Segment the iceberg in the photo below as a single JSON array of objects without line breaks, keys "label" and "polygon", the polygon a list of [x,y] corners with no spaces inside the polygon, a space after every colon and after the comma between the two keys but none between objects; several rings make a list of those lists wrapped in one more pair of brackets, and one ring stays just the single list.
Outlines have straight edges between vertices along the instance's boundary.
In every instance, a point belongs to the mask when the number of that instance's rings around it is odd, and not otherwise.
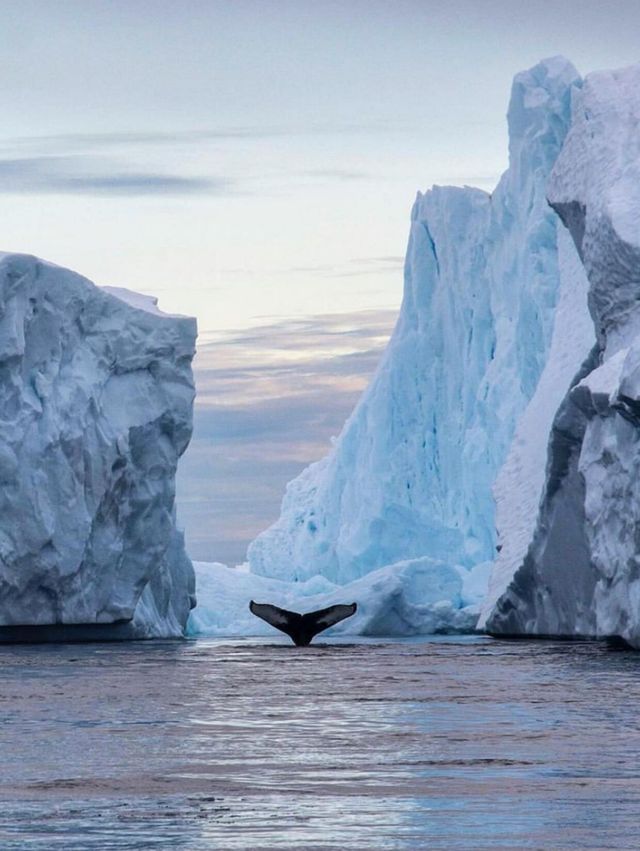
[{"label": "iceberg", "polygon": [[589,283],[589,304],[596,340],[559,407],[551,430],[545,483],[537,519],[526,553],[485,606],[483,624],[495,634],[542,635],[573,637],[619,637],[640,648],[640,298],[640,64],[624,70],[589,74],[575,97],[571,129],[550,178],[547,196],[576,243]]},{"label": "iceberg", "polygon": [[[418,197],[413,207],[405,269],[403,302],[396,328],[375,375],[328,456],[314,464],[288,485],[279,519],[249,546],[248,557],[253,579],[287,581],[299,586],[318,575],[346,589],[383,569],[407,582],[406,599],[419,606],[427,584],[414,585],[394,565],[427,558],[457,573],[493,561],[497,542],[495,507],[491,487],[506,458],[518,420],[536,391],[551,349],[556,308],[570,290],[578,302],[586,286],[575,247],[546,199],[546,184],[569,129],[572,93],[581,82],[569,61],[557,56],[515,76],[509,107],[509,166],[492,195],[473,188],[436,187]],[[452,586],[444,596],[454,610],[462,604]],[[389,627],[382,617],[372,621],[381,629]],[[571,360],[567,382],[576,367]]]},{"label": "iceberg", "polygon": [[174,508],[176,466],[191,437],[194,388],[191,366],[197,328],[194,319],[161,313],[153,299],[118,288],[99,288],[79,275],[28,255],[2,254],[0,262],[0,640],[79,638],[136,638],[181,636],[194,600],[194,571],[176,524]]}]

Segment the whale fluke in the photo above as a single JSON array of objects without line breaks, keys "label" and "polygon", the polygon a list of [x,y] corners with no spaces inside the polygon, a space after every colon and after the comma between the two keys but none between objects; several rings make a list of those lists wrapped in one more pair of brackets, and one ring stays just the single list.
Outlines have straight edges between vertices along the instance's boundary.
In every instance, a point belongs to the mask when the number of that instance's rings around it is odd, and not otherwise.
[{"label": "whale fluke", "polygon": [[282,609],[274,605],[257,603],[251,600],[249,606],[252,613],[289,636],[297,646],[307,646],[316,635],[355,613],[357,609],[357,603],[334,605],[324,609],[305,614],[301,614]]}]

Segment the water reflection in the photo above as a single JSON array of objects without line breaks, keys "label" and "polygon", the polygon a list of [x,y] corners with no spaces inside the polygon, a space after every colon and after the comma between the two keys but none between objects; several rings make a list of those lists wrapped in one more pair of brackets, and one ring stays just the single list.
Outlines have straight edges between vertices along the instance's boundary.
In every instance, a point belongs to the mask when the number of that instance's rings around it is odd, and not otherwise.
[{"label": "water reflection", "polygon": [[336,642],[298,649],[280,640],[1,647],[0,653],[0,845],[1,849],[272,848],[573,848],[634,847],[640,800],[639,767],[640,738],[635,708],[640,692],[640,657],[594,644],[524,643],[449,638],[440,640]]}]

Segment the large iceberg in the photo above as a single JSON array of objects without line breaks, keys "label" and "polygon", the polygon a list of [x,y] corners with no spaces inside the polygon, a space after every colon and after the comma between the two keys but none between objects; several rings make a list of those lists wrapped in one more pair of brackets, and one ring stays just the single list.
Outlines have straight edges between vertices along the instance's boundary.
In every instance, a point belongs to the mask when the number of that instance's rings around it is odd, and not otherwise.
[{"label": "large iceberg", "polygon": [[3,254],[0,263],[0,639],[121,638],[181,635],[194,599],[194,572],[175,522],[174,504],[176,464],[191,438],[194,389],[191,367],[196,333],[195,319],[161,314],[153,299],[119,289],[99,288],[77,274],[27,255]]},{"label": "large iceberg", "polygon": [[573,287],[579,262],[573,245],[567,240],[559,262],[558,231],[563,227],[546,201],[546,182],[569,129],[571,94],[581,81],[570,62],[557,56],[515,76],[509,108],[509,166],[492,195],[473,188],[437,187],[417,198],[413,208],[405,271],[404,298],[398,323],[375,376],[327,457],[309,467],[288,486],[279,520],[250,545],[248,556],[253,573],[283,580],[304,581],[316,574],[343,585],[382,567],[425,556],[449,566],[467,569],[493,560],[496,545],[495,509],[491,488],[509,448],[517,420],[534,393],[550,350],[556,308],[565,274]]},{"label": "large iceberg", "polygon": [[[582,82],[570,62],[556,56],[515,77],[509,108],[509,167],[492,195],[473,188],[437,187],[416,199],[412,212],[402,308],[395,331],[374,378],[327,456],[288,485],[279,520],[249,546],[249,573],[198,565],[199,604],[189,623],[193,634],[236,634],[263,628],[248,612],[248,599],[259,595],[298,611],[355,599],[364,602],[357,615],[337,627],[336,631],[401,634],[474,628],[496,546],[496,511],[491,487],[506,458],[518,420],[533,396],[535,404],[517,437],[522,457],[512,450],[507,481],[528,464],[534,476],[522,486],[520,519],[498,515],[503,528],[529,525],[543,485],[543,461],[553,413],[582,358],[583,340],[593,334],[586,310],[586,278],[575,247],[545,197],[548,178],[569,129],[572,93]],[[569,342],[554,332],[555,314],[573,317],[573,333]],[[534,396],[551,353],[553,360],[536,400]]]},{"label": "large iceberg", "polygon": [[574,101],[572,127],[549,181],[549,200],[564,221],[576,245],[589,280],[589,302],[597,341],[559,408],[552,428],[545,487],[536,524],[527,553],[486,605],[483,622],[493,633],[590,637],[617,636],[640,648],[640,133],[640,69],[638,65],[621,71],[590,74]]}]

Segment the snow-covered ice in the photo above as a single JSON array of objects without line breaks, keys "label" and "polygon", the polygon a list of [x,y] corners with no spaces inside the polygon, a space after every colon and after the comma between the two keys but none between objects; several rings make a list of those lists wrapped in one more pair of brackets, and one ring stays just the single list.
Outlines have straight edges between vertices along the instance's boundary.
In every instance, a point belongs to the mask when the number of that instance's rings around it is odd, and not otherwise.
[{"label": "snow-covered ice", "polygon": [[175,467],[191,436],[194,389],[191,366],[196,334],[195,319],[164,315],[151,298],[120,289],[101,289],[73,272],[25,255],[0,255],[0,587],[0,637],[10,634],[9,627],[46,627],[54,638],[55,628],[76,627],[75,638],[86,628],[91,636],[118,637],[176,636],[182,633],[194,596],[194,573],[174,517]]}]

